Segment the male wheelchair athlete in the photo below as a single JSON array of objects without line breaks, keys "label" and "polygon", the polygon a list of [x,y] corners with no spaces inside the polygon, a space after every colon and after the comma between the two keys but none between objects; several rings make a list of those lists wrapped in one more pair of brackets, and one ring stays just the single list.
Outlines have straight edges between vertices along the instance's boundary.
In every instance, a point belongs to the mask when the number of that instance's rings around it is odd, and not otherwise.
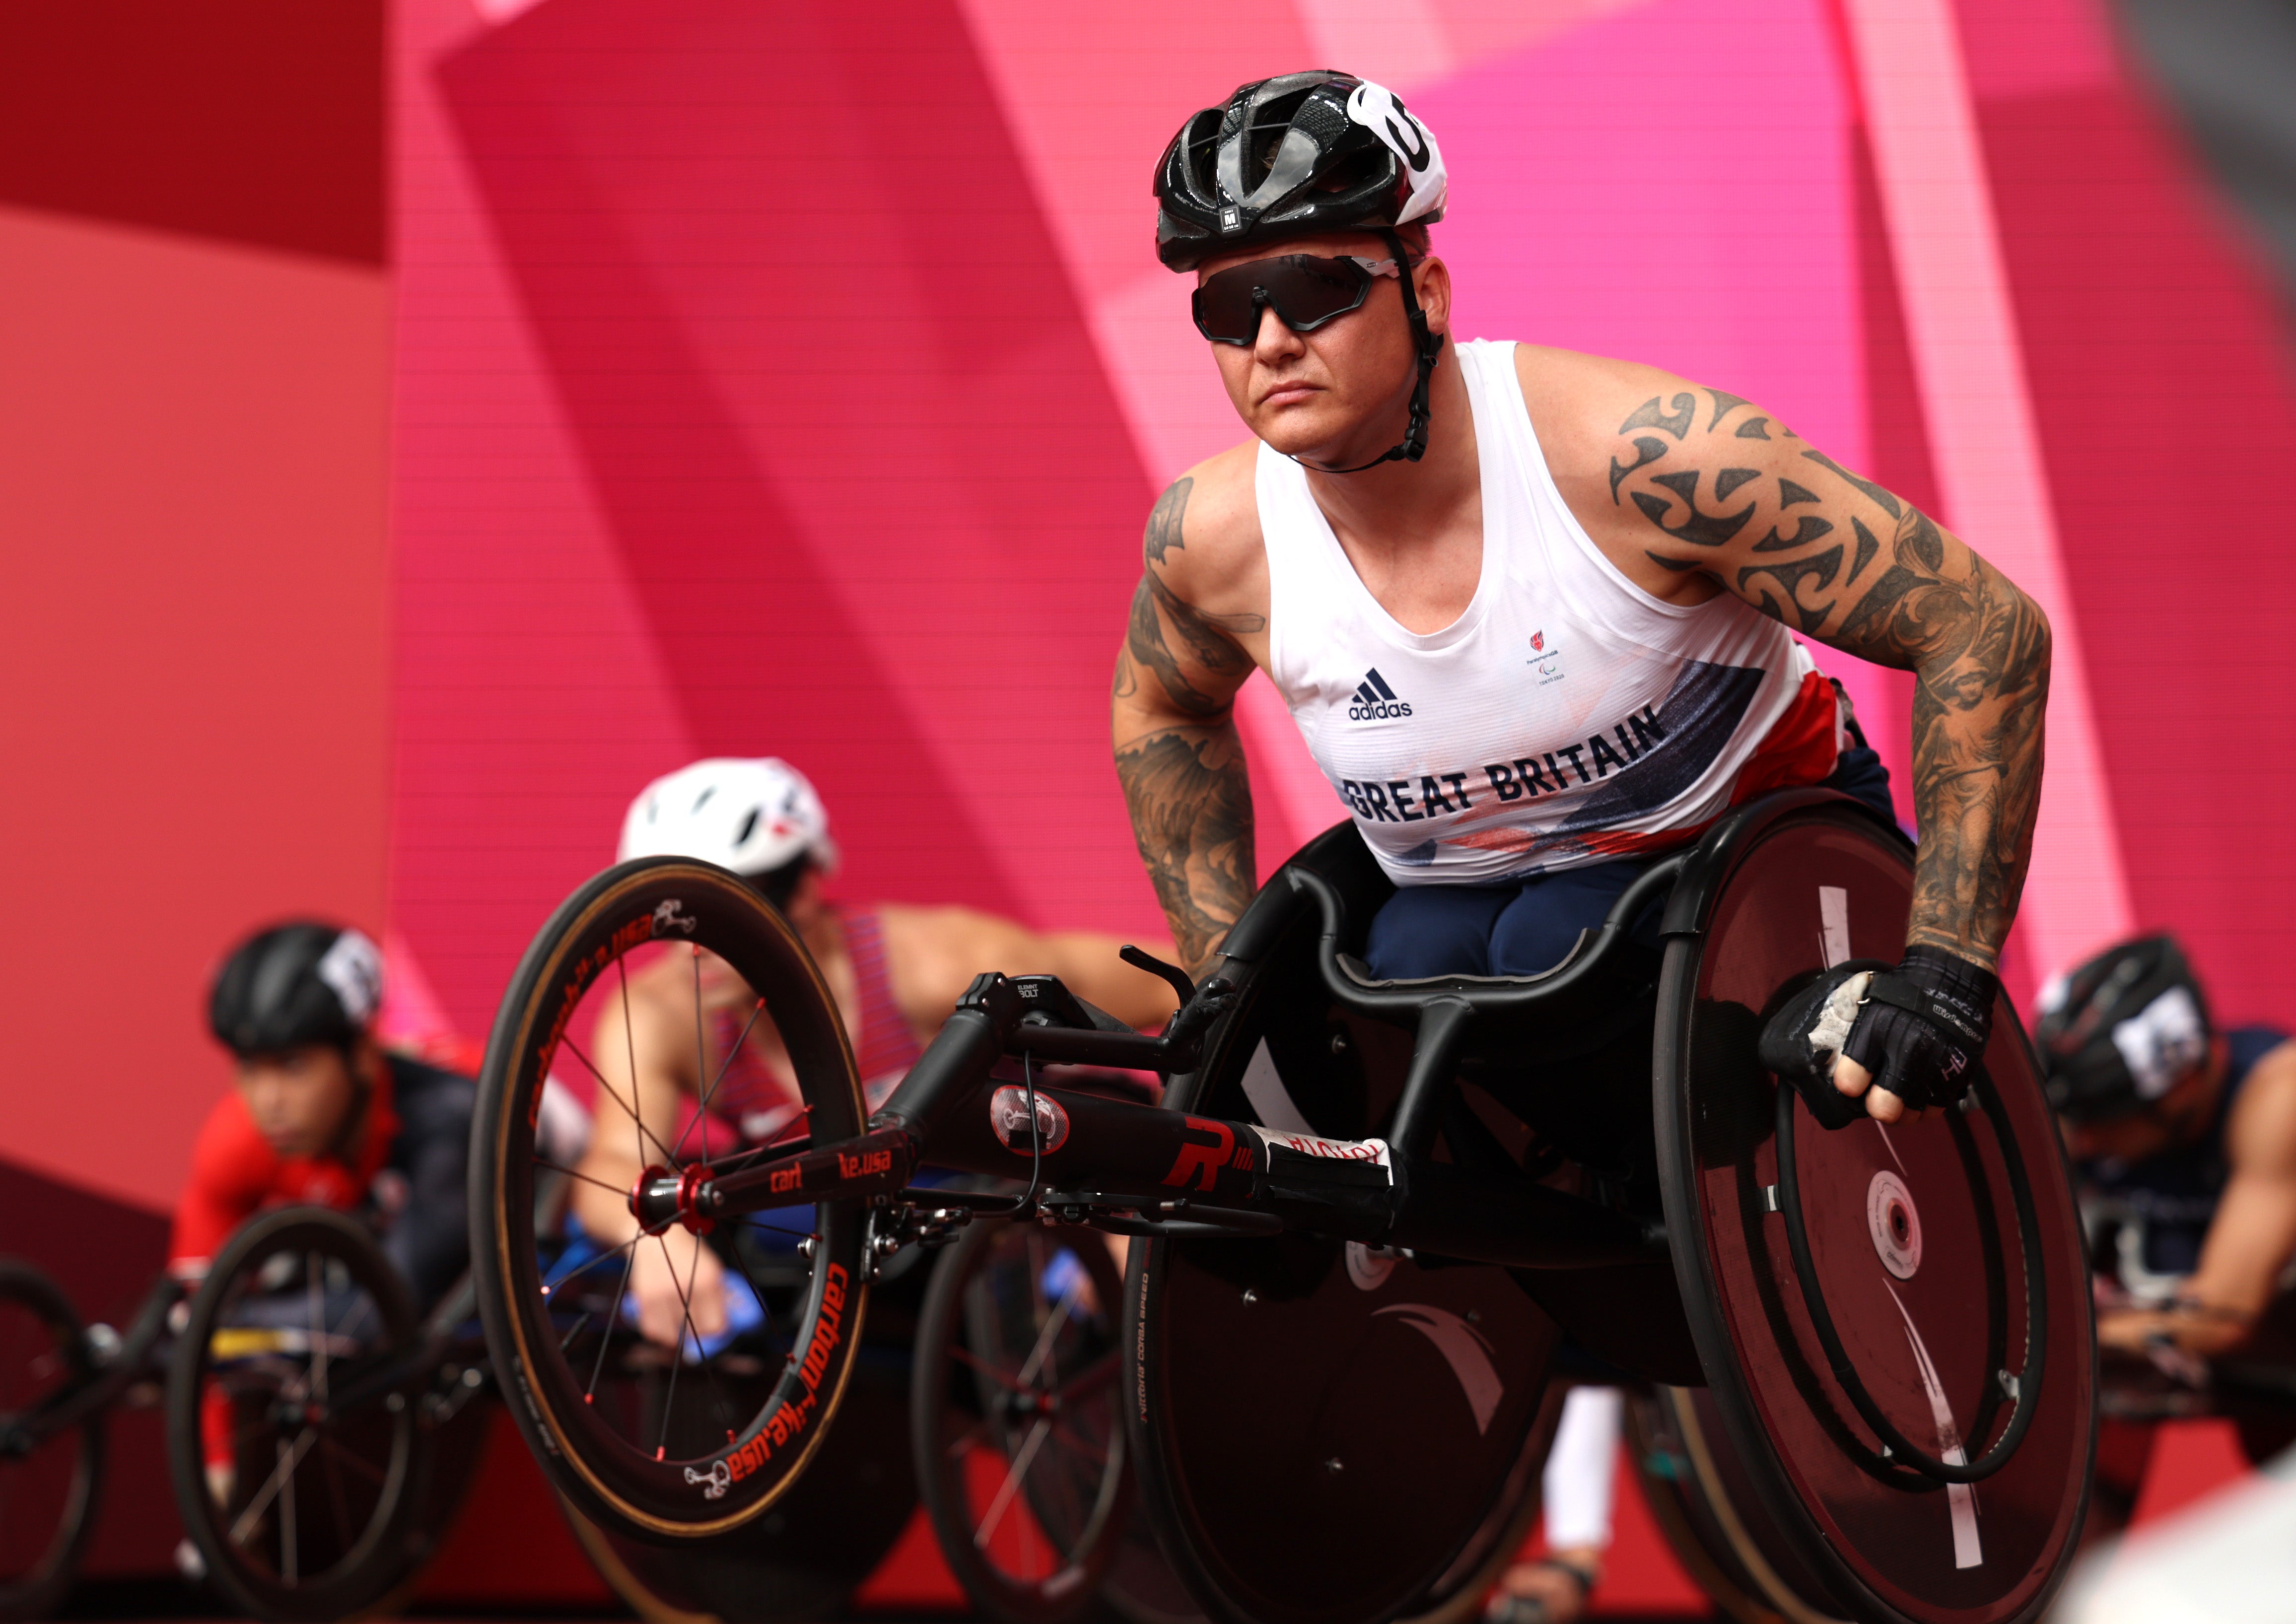
[{"label": "male wheelchair athlete", "polygon": [[[1805,790],[1772,795],[1725,816],[1693,850],[1652,866],[1561,967],[1533,979],[1373,983],[1345,953],[1387,887],[1350,826],[1320,836],[1273,878],[1229,937],[1220,973],[1193,988],[1160,1038],[1125,1030],[1047,978],[979,977],[896,1095],[866,1123],[835,1006],[796,939],[737,877],[692,861],[644,861],[607,871],[563,904],[523,960],[489,1042],[472,1168],[481,1313],[521,1427],[562,1489],[594,1517],[663,1542],[710,1537],[766,1513],[823,1447],[879,1259],[999,1208],[1131,1234],[1122,1338],[1125,1436],[1168,1554],[1204,1608],[1223,1620],[1388,1620],[1445,1606],[1491,1569],[1535,1467],[1550,1362],[1565,1335],[1630,1374],[1705,1384],[1753,1491],[1745,1508],[1800,1558],[1836,1616],[1928,1624],[2038,1617],[2070,1555],[2086,1501],[2094,1431],[2094,1347],[2079,1234],[2062,1161],[2021,1032],[2007,1005],[1967,1097],[1923,1121],[1822,1131],[1754,1054],[1766,1016],[1829,964],[1896,952],[1910,902],[1911,852],[1899,834],[1838,795]],[[700,1361],[685,1426],[594,1405],[585,1321],[533,1247],[534,1121],[543,1079],[562,1049],[613,1087],[584,1044],[586,1011],[615,996],[627,958],[666,942],[724,957],[773,1019],[805,1097],[803,1135],[712,1162],[665,1144],[628,1196],[644,1243],[808,1216],[807,1283],[777,1328],[780,1369],[737,1393]],[[1160,1108],[1092,1098],[1035,1080],[1046,1062],[1153,1069],[1173,1078]],[[923,1163],[1029,1180],[1021,1198],[972,1197],[910,1185]],[[1636,947],[1635,922],[1662,899],[1662,956]],[[1021,1062],[1020,1084],[989,1079],[1007,1055]]]}]

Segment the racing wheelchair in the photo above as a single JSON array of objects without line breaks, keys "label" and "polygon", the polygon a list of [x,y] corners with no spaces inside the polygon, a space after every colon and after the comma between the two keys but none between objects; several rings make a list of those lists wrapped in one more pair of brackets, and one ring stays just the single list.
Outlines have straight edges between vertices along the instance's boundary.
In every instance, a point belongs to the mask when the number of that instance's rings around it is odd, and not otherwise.
[{"label": "racing wheelchair", "polygon": [[108,1412],[114,1404],[162,1404],[171,1481],[188,1539],[180,1560],[252,1617],[319,1621],[375,1610],[407,1590],[455,1513],[483,1433],[469,1407],[485,1384],[484,1355],[468,1286],[422,1316],[371,1232],[353,1218],[317,1208],[283,1208],[250,1219],[226,1243],[195,1291],[163,1275],[125,1332],[82,1324],[65,1292],[33,1266],[0,1259],[0,1619],[47,1617],[63,1601],[93,1527],[103,1475]]},{"label": "racing wheelchair", "polygon": [[[1752,1492],[1742,1508],[1803,1562],[1833,1616],[1927,1624],[2037,1618],[2071,1555],[2087,1502],[2095,1433],[2095,1343],[2076,1210],[2028,1048],[2006,1001],[1967,1095],[1922,1122],[1821,1128],[1803,1098],[1762,1071],[1755,1042],[1767,1016],[1829,964],[1896,953],[1911,898],[1911,848],[1893,828],[1830,791],[1792,791],[1734,809],[1690,850],[1652,865],[1559,967],[1536,978],[1375,982],[1349,953],[1389,887],[1349,825],[1318,837],[1273,877],[1229,936],[1220,972],[1200,987],[1164,966],[1184,1004],[1159,1038],[1125,1029],[1046,977],[980,976],[892,1099],[866,1121],[834,1004],[796,938],[739,878],[699,863],[653,859],[607,870],[563,904],[523,959],[488,1044],[472,1169],[481,1315],[519,1425],[560,1488],[594,1518],[662,1543],[711,1538],[767,1512],[824,1447],[879,1263],[903,1247],[1003,1211],[1131,1235],[1121,1329],[1123,1433],[1166,1552],[1205,1611],[1224,1621],[1386,1620],[1443,1606],[1486,1571],[1535,1468],[1549,1366],[1565,1339],[1653,1382],[1705,1387]],[[646,1239],[805,1222],[805,1284],[773,1331],[779,1361],[736,1385],[701,1362],[679,1397],[641,1414],[597,1404],[593,1373],[615,1332],[581,1306],[580,1274],[626,1267],[627,1247],[554,1273],[539,1262],[531,1222],[539,1088],[563,1051],[611,1088],[617,1059],[584,1047],[636,958],[712,952],[744,979],[785,1046],[805,1097],[803,1131],[715,1161],[668,1146],[627,1195]],[[1157,1070],[1172,1079],[1156,1108],[1070,1094],[1034,1077],[1046,1062]],[[970,1196],[911,1184],[923,1164],[1027,1180],[1021,1197]],[[1654,907],[1663,950],[1638,948],[1635,923]]]}]

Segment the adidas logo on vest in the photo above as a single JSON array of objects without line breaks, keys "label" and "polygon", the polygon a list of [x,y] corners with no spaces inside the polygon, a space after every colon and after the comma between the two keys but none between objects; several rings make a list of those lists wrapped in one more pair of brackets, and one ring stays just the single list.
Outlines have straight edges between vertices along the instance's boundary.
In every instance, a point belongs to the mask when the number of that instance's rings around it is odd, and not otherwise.
[{"label": "adidas logo on vest", "polygon": [[1354,721],[1408,717],[1413,713],[1410,704],[1398,701],[1397,695],[1374,667],[1368,670],[1346,713],[1348,719]]}]

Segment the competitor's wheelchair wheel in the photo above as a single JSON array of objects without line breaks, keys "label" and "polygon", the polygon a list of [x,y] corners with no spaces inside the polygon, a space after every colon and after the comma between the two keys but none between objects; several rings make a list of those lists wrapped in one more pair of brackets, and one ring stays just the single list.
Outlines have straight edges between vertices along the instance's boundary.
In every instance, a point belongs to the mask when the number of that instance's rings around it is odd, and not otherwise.
[{"label": "competitor's wheelchair wheel", "polygon": [[[603,1529],[560,1497],[560,1505],[594,1568],[633,1612],[650,1624],[803,1624],[843,1613],[853,1593],[878,1569],[909,1523],[917,1501],[909,1464],[910,1355],[926,1273],[914,1248],[886,1260],[873,1285],[863,1347],[837,1410],[835,1441],[813,1461],[800,1482],[761,1516],[722,1535],[669,1546]],[[767,1253],[754,1269],[787,1268],[794,1259]]]},{"label": "competitor's wheelchair wheel", "polygon": [[919,1328],[910,1411],[918,1482],[945,1559],[976,1605],[1008,1624],[1065,1624],[1088,1612],[1120,1546],[1132,1497],[1119,1405],[1122,1278],[1104,1237],[1097,1232],[984,1218],[974,1221],[936,1263]]},{"label": "competitor's wheelchair wheel", "polygon": [[1685,1571],[1725,1614],[1740,1624],[1839,1624],[1822,1604],[1806,1598],[1825,1593],[1792,1553],[1782,1548],[1767,1518],[1757,1509],[1750,1518],[1739,1507],[1753,1504],[1751,1488],[1723,1433],[1709,1390],[1662,1386],[1630,1398],[1627,1409],[1626,1435],[1644,1496],[1669,1546]]},{"label": "competitor's wheelchair wheel", "polygon": [[[802,1099],[801,1127],[816,1144],[858,1134],[865,1112],[851,1053],[832,997],[799,938],[743,880],[703,862],[652,859],[621,865],[588,882],[555,912],[523,957],[493,1029],[482,1073],[472,1158],[474,1267],[488,1344],[517,1423],[556,1488],[603,1527],[656,1540],[710,1539],[764,1515],[797,1480],[819,1447],[854,1366],[867,1292],[869,1219],[859,1200],[733,1219],[708,1237],[732,1282],[745,1285],[762,1312],[754,1327],[716,1347],[686,1332],[675,1353],[640,1340],[623,1310],[624,1285],[636,1246],[698,1248],[705,1238],[674,1226],[603,1250],[537,1230],[537,1178],[565,1176],[537,1138],[543,1090],[553,1066],[580,1067],[597,1087],[599,1132],[631,1131],[644,1160],[675,1171],[711,1167],[705,1096],[701,1133],[660,1144],[633,1112],[634,1056],[596,1052],[593,1032],[611,1008],[627,1030],[628,980],[665,953],[692,961],[698,1073],[713,1078],[731,1056],[709,1054],[701,992],[705,955],[719,959],[758,996],[752,1011],[770,1018],[789,1054]],[[717,1173],[739,1166],[765,1148],[729,1157],[719,1144]],[[786,1136],[769,1146],[776,1155],[802,1144]]]},{"label": "competitor's wheelchair wheel", "polygon": [[287,1208],[250,1219],[220,1251],[192,1303],[169,1366],[165,1415],[171,1476],[180,1515],[209,1578],[232,1603],[258,1619],[333,1620],[373,1608],[410,1576],[423,1553],[418,1514],[430,1439],[415,1404],[425,1373],[403,1369],[419,1341],[418,1320],[403,1281],[366,1230],[348,1217],[324,1210]]},{"label": "competitor's wheelchair wheel", "polygon": [[94,1375],[84,1329],[70,1300],[49,1276],[30,1263],[0,1258],[0,1620],[47,1617],[68,1592],[92,1529],[105,1456],[105,1420],[100,1409],[68,1430],[37,1441],[16,1424],[28,1414]]},{"label": "competitor's wheelchair wheel", "polygon": [[2030,1620],[2044,1609],[2074,1550],[2088,1493],[2095,1435],[2095,1335],[2078,1214],[2059,1144],[2014,1010],[2002,999],[1981,1071],[1962,1103],[1887,1129],[1866,1120],[1827,1133],[1759,1067],[1755,1041],[1767,1016],[1829,963],[1898,957],[1911,898],[1912,851],[1901,836],[1840,797],[1803,791],[1766,798],[1710,831],[1669,901],[1655,1061],[1658,1145],[1674,1265],[1718,1414],[1760,1511],[1824,1587],[1828,1612],[1854,1619],[1933,1624]]},{"label": "competitor's wheelchair wheel", "polygon": [[[1549,1367],[1561,1332],[1504,1269],[1478,1266],[1432,1267],[1352,1243],[1290,1234],[1275,1240],[1136,1241],[1127,1275],[1125,1344],[1138,1362],[1124,1409],[1143,1493],[1173,1567],[1210,1614],[1226,1624],[1344,1624],[1471,1610],[1513,1555],[1536,1505],[1539,1471],[1560,1408],[1549,1400]],[[1371,1136],[1398,1098],[1409,1055],[1409,1035],[1340,1013],[1313,968],[1314,920],[1297,908],[1253,960],[1228,960],[1238,995],[1194,1074],[1173,1081],[1168,1105],[1349,1140]],[[1370,857],[1345,826],[1292,860],[1369,866]],[[1271,884],[1262,900],[1279,907],[1289,894]]]}]

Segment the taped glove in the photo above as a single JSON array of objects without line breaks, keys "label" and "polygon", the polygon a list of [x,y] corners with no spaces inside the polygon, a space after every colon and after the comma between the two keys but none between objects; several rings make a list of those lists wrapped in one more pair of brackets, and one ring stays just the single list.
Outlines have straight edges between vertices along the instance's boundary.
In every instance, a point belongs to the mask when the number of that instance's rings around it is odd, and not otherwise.
[{"label": "taped glove", "polygon": [[1969,1070],[1981,1061],[2000,985],[1996,974],[1939,949],[1917,945],[1894,970],[1875,961],[1857,961],[1834,967],[1784,1005],[1764,1029],[1759,1053],[1764,1065],[1796,1087],[1823,1126],[1837,1128],[1867,1113],[1862,1098],[1841,1095],[1831,1079],[1835,1056],[1845,1054],[1872,1073],[1872,1087],[1888,1091],[1914,1111],[1949,1103],[1967,1087]]}]

